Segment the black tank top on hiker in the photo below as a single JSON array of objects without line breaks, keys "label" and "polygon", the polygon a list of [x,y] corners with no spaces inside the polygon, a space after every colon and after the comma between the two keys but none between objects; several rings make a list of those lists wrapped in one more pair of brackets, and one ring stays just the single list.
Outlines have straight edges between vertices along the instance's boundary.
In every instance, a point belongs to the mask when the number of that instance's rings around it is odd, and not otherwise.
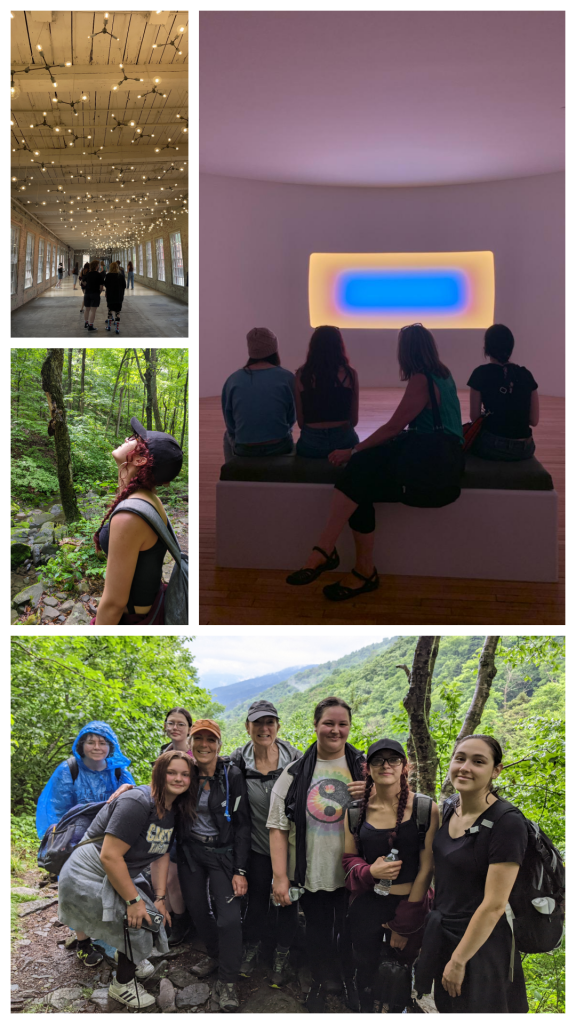
[{"label": "black tank top on hiker", "polygon": [[498,436],[510,438],[528,438],[532,436],[529,418],[532,391],[536,390],[538,386],[531,372],[525,367],[510,363],[503,366],[491,363],[476,367],[466,384],[480,393],[484,410],[491,412],[482,429]]},{"label": "black tank top on hiker", "polygon": [[[167,549],[166,545],[159,536],[156,544],[148,550],[139,552],[138,557],[127,604],[128,610],[132,615],[135,606],[146,607],[152,605],[158,593],[162,580],[162,566]],[[99,538],[101,547],[105,554],[108,555],[110,526],[107,522],[100,531]]]},{"label": "black tank top on hiker", "polygon": [[349,420],[353,394],[353,388],[339,381],[333,386],[317,386],[304,389],[300,394],[304,419],[304,423],[335,422]]},{"label": "black tank top on hiker", "polygon": [[[396,838],[393,842],[393,847],[398,850],[399,858],[403,861],[400,873],[394,882],[395,885],[414,881],[419,870],[420,864],[420,850],[417,824],[415,814],[416,802],[415,800],[411,817],[399,826]],[[372,864],[381,856],[386,856],[390,853],[389,836],[395,829],[377,829],[365,820],[360,829],[359,837],[360,853],[367,863]]]}]

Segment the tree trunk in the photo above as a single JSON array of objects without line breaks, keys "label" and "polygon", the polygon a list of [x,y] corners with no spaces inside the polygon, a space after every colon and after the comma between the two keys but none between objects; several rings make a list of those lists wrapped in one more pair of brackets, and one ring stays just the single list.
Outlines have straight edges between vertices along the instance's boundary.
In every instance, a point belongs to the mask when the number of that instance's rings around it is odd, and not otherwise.
[{"label": "tree trunk", "polygon": [[146,371],[145,376],[147,391],[147,404],[146,409],[147,423],[146,430],[152,430],[152,413],[154,418],[155,429],[160,432],[164,431],[158,405],[157,392],[157,349],[144,349],[146,365]]},{"label": "tree trunk", "polygon": [[[497,672],[495,664],[495,656],[500,636],[486,636],[479,662],[476,686],[474,694],[458,736],[456,742],[465,736],[472,735],[480,723],[483,711],[490,692],[492,682]],[[442,787],[442,793],[445,797],[454,792],[450,781],[449,774],[447,774]]]},{"label": "tree trunk", "polygon": [[432,672],[438,649],[440,637],[428,636],[419,637],[409,678],[409,689],[403,701],[404,705],[409,717],[410,731],[408,746],[411,757],[416,762],[417,776],[417,790],[434,798],[437,764],[436,747],[429,728],[427,709],[430,703],[428,691],[431,685]]},{"label": "tree trunk", "polygon": [[73,351],[70,347],[67,351],[68,353],[68,379],[67,384],[68,404],[68,408],[71,409],[72,407],[72,359]]},{"label": "tree trunk", "polygon": [[120,364],[116,378],[112,397],[109,411],[106,423],[105,432],[105,436],[106,436],[109,424],[110,418],[113,412],[117,388],[123,366],[129,350],[125,350]]},{"label": "tree trunk", "polygon": [[180,447],[183,449],[186,428],[187,408],[187,397],[188,375],[187,371],[186,379],[183,391],[184,404],[183,423],[182,427]]},{"label": "tree trunk", "polygon": [[80,390],[79,405],[79,409],[80,413],[84,413],[84,396],[85,374],[86,352],[85,347],[82,351],[81,376]]},{"label": "tree trunk", "polygon": [[118,410],[116,428],[116,437],[119,436],[121,415],[123,398],[124,392],[127,385],[122,385],[120,389]]},{"label": "tree trunk", "polygon": [[48,349],[46,358],[41,369],[42,388],[46,396],[51,416],[48,431],[49,435],[54,437],[57,460],[57,472],[61,499],[66,521],[71,524],[81,518],[73,485],[70,438],[67,425],[62,384],[62,376],[64,357],[64,349]]}]

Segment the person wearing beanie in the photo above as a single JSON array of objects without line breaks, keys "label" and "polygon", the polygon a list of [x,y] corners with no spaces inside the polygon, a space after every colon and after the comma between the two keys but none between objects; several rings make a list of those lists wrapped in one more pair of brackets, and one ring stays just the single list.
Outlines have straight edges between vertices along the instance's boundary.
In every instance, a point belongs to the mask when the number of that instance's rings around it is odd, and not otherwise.
[{"label": "person wearing beanie", "polygon": [[162,567],[167,548],[166,543],[137,511],[117,510],[119,503],[132,498],[148,502],[169,526],[167,516],[156,489],[172,481],[182,469],[183,454],[178,442],[168,433],[147,430],[135,417],[131,418],[133,434],[111,453],[118,468],[118,492],[94,537],[96,551],[102,550],[107,556],[107,567],[104,591],[93,624],[98,625],[164,625],[163,602],[166,585],[162,580]]},{"label": "person wearing beanie", "polygon": [[281,367],[276,334],[266,328],[254,328],[247,334],[248,360],[244,367],[228,377],[222,391],[222,407],[226,428],[224,436],[224,457],[226,462],[236,455],[252,457],[289,454],[293,451],[292,428],[296,420],[294,393],[295,379],[291,372]]}]

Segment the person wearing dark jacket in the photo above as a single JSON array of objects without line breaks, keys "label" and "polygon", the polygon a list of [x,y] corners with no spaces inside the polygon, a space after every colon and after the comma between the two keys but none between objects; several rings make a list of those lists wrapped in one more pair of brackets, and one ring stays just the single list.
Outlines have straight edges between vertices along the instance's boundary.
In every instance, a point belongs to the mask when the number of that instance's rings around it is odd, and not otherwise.
[{"label": "person wearing dark jacket", "polygon": [[[212,993],[212,1010],[218,1009],[222,1012],[234,1012],[239,1006],[236,984],[242,957],[241,909],[239,899],[249,890],[246,876],[250,852],[251,822],[246,783],[242,771],[227,757],[220,757],[221,733],[218,724],[211,719],[198,719],[191,728],[192,750],[198,775],[198,797],[196,818],[191,826],[178,836],[178,870],[181,888],[188,911],[208,951],[208,956],[190,969],[202,978],[218,968],[218,979]],[[208,899],[208,884],[216,918],[211,914]]]},{"label": "person wearing dark jacket", "polygon": [[302,907],[306,918],[307,959],[312,973],[312,983],[306,1002],[308,1012],[324,1012],[326,993],[341,991],[343,981],[347,986],[350,978],[351,956],[342,958],[343,947],[348,941],[345,930],[347,898],[343,865],[345,812],[352,801],[361,797],[365,789],[365,755],[346,741],[352,724],[349,704],[337,697],[328,697],[319,702],[314,712],[314,727],[317,739],[298,760],[285,768],[272,791],[268,821],[273,872],[273,893],[276,901],[286,907],[290,902],[289,887],[300,887]]},{"label": "person wearing dark jacket", "polygon": [[100,304],[100,294],[104,288],[104,276],[99,270],[100,260],[93,260],[90,265],[90,269],[85,276],[85,281],[86,285],[84,297],[85,327],[90,332],[95,331],[94,322],[96,311]]},{"label": "person wearing dark jacket", "polygon": [[110,331],[113,324],[115,325],[115,333],[119,334],[120,315],[126,284],[124,276],[120,273],[118,263],[113,261],[110,266],[109,270],[104,279],[104,283],[108,313],[106,323],[106,330]]},{"label": "person wearing dark jacket", "polygon": [[296,902],[273,910],[270,899],[270,892],[273,874],[267,825],[272,788],[284,769],[302,756],[301,752],[278,736],[280,725],[277,708],[267,700],[256,700],[248,709],[245,726],[250,739],[246,744],[236,749],[230,756],[232,762],[238,765],[245,776],[252,822],[250,859],[247,876],[249,889],[248,908],[245,920],[246,945],[240,970],[242,976],[249,977],[255,968],[267,928],[268,914],[273,912],[273,933],[276,940],[271,987],[280,987],[287,979],[290,948],[296,935],[298,923],[298,910]]}]

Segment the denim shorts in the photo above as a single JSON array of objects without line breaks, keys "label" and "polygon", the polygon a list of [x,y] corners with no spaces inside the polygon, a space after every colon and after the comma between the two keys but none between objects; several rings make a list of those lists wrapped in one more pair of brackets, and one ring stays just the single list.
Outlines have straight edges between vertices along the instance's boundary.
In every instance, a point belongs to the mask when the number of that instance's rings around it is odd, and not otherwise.
[{"label": "denim shorts", "polygon": [[301,430],[300,437],[296,445],[296,454],[301,457],[310,458],[326,458],[333,450],[353,448],[359,441],[356,431],[350,426],[341,426],[330,428],[315,428],[304,425]]},{"label": "denim shorts", "polygon": [[535,444],[533,438],[508,438],[493,434],[483,428],[470,450],[475,456],[494,461],[521,461],[533,457],[535,450]]}]

